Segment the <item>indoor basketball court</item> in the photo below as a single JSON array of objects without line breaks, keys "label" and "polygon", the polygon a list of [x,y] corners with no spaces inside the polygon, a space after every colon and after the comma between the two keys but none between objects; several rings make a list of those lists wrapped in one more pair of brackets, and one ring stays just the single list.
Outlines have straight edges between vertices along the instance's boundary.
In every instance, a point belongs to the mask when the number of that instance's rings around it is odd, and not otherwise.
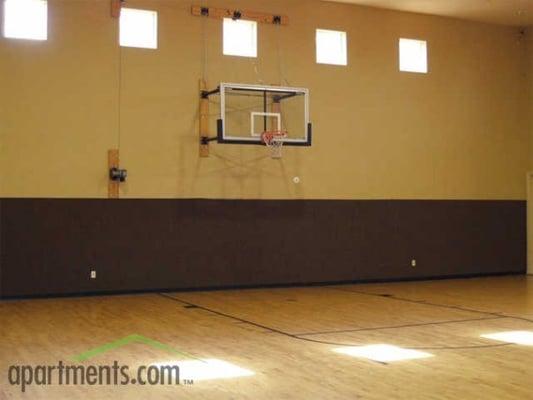
[{"label": "indoor basketball court", "polygon": [[533,166],[533,3],[529,0],[434,0],[423,2],[372,0],[205,0],[0,0],[0,399],[531,399],[533,343],[533,288],[530,239]]}]

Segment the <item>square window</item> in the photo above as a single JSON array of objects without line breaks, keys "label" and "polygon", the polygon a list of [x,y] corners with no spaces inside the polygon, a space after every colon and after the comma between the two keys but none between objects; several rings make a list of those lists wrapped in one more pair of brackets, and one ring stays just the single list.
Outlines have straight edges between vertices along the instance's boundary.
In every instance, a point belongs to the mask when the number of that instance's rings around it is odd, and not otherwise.
[{"label": "square window", "polygon": [[316,62],[320,64],[326,64],[347,66],[347,36],[346,32],[328,30],[316,29]]},{"label": "square window", "polygon": [[223,22],[223,55],[250,57],[257,57],[257,22],[245,20],[233,20],[226,17]]},{"label": "square window", "polygon": [[153,49],[157,49],[157,12],[153,11],[126,8],[122,8],[120,16],[120,45],[124,47],[129,47]]},{"label": "square window", "polygon": [[384,344],[375,344],[375,345],[347,347],[338,348],[334,349],[335,352],[352,356],[365,358],[376,361],[385,363],[413,359],[420,359],[432,357],[432,354],[420,351],[398,347],[396,346]]},{"label": "square window", "polygon": [[4,0],[4,36],[7,38],[23,39],[40,40],[47,40],[47,0]]},{"label": "square window", "polygon": [[401,38],[399,42],[399,48],[400,58],[399,56],[400,71],[419,73],[428,73],[427,42],[422,40],[405,39]]}]

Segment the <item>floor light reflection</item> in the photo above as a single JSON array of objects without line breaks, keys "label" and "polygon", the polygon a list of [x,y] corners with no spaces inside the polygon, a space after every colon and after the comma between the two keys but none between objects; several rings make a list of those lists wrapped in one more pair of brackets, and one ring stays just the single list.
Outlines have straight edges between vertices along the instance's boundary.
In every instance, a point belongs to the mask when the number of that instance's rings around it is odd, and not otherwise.
[{"label": "floor light reflection", "polygon": [[254,372],[224,361],[216,359],[201,359],[197,360],[170,361],[151,364],[158,367],[179,365],[180,380],[194,380],[194,381],[218,379],[224,379],[251,376],[254,375]]},{"label": "floor light reflection", "polygon": [[533,346],[533,332],[529,331],[507,331],[503,332],[481,335],[481,337],[494,340],[510,343],[522,345]]},{"label": "floor light reflection", "polygon": [[373,344],[375,345],[361,346],[343,347],[334,349],[335,352],[355,357],[359,357],[386,363],[407,360],[428,358],[433,356],[432,354],[424,352],[395,346],[386,344]]}]

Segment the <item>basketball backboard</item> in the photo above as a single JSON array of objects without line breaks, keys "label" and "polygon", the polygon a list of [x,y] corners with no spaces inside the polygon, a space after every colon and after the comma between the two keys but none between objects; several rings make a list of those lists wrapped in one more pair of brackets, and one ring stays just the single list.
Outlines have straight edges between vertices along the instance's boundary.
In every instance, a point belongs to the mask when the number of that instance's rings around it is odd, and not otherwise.
[{"label": "basketball backboard", "polygon": [[286,136],[282,139],[284,145],[293,146],[310,146],[312,130],[309,118],[309,90],[304,88],[228,83],[221,83],[218,88],[210,92],[204,92],[203,95],[208,95],[210,104],[219,102],[220,114],[216,127],[218,143],[247,144],[263,144],[262,133],[276,131],[286,132]]}]

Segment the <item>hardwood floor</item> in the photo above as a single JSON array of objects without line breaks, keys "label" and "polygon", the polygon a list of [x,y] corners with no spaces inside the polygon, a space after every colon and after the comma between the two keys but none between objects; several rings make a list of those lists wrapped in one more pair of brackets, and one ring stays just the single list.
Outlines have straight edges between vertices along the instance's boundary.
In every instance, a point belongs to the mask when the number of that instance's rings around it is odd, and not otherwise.
[{"label": "hardwood floor", "polygon": [[[533,331],[533,277],[509,277],[401,283],[177,293],[0,301],[0,399],[284,399],[533,399],[533,346],[507,344],[483,338],[483,334],[505,331]],[[8,370],[11,365],[56,365],[60,360],[68,364],[90,365],[127,364],[134,370],[140,365],[189,361],[202,363],[205,359],[217,359],[249,371],[246,376],[221,379],[204,379],[193,374],[193,384],[144,386],[28,385],[24,394],[20,387],[9,383]],[[382,363],[335,353],[335,347],[386,344],[424,351],[434,355],[429,358]],[[86,361],[74,362],[73,356],[132,335],[138,335],[165,345],[158,348],[139,341],[99,352]],[[214,373],[232,373],[231,368],[227,366]]]}]

